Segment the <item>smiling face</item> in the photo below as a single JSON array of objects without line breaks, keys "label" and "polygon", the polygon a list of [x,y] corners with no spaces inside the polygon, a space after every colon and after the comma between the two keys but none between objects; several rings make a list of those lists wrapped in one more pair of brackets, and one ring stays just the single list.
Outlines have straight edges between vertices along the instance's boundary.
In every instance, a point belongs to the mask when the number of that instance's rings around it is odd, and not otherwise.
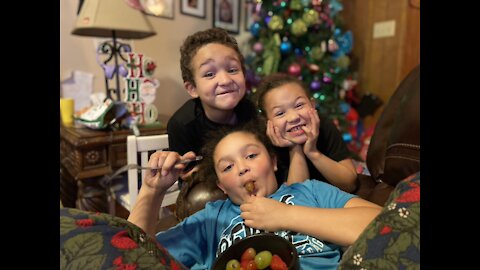
[{"label": "smiling face", "polygon": [[264,102],[265,112],[268,119],[272,121],[275,127],[279,128],[280,134],[286,139],[298,144],[302,144],[306,142],[307,138],[304,131],[301,127],[304,126],[310,127],[311,121],[308,112],[313,106],[310,100],[304,90],[298,83],[290,82],[269,90],[263,98]]},{"label": "smiling face", "polygon": [[191,82],[185,82],[185,86],[192,97],[199,97],[206,112],[207,116],[213,116],[221,112],[228,111],[232,111],[244,96],[246,92],[246,88],[245,79],[240,59],[236,51],[229,47],[218,43],[210,43],[200,48],[192,60],[192,65],[194,72],[195,87]]},{"label": "smiling face", "polygon": [[[271,157],[263,143],[261,142],[251,133],[243,131],[237,131],[225,136],[217,145],[214,151],[213,158],[214,165],[218,180],[218,187],[223,190],[235,204],[239,205],[251,195],[260,196],[267,196],[276,191],[278,187],[276,179],[275,172],[277,170],[276,159]],[[253,192],[248,190],[253,182]]]}]

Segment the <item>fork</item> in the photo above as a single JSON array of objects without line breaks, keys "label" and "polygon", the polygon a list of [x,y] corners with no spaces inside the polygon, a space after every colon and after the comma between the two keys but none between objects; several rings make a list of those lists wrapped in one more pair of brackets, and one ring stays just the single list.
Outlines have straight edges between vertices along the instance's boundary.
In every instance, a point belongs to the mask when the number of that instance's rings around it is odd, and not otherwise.
[{"label": "fork", "polygon": [[[113,178],[118,175],[122,173],[131,169],[144,170],[157,170],[162,168],[151,167],[147,166],[143,166],[136,164],[127,164],[122,167],[118,169],[115,173],[110,176],[110,178]],[[203,156],[196,156],[196,157],[192,159],[187,159],[181,160],[176,164],[187,164],[194,161],[198,161],[203,159]]]},{"label": "fork", "polygon": [[[141,166],[137,164],[127,164],[128,169],[126,170],[133,169],[145,170],[149,170],[162,169],[160,168],[144,166]],[[176,164],[187,164],[194,161],[199,161],[203,159],[203,156],[196,156],[196,157],[192,159],[187,159],[181,160]]]}]

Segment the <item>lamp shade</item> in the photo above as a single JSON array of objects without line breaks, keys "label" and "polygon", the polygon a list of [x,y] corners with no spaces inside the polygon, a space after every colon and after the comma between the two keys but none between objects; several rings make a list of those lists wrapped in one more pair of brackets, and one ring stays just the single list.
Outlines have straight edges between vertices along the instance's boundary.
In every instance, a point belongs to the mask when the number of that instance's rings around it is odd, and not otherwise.
[{"label": "lamp shade", "polygon": [[77,17],[75,26],[71,34],[83,36],[106,37],[112,37],[112,30],[117,38],[135,39],[142,39],[156,34],[151,25],[143,13],[136,9],[130,7],[122,0],[85,0]]}]

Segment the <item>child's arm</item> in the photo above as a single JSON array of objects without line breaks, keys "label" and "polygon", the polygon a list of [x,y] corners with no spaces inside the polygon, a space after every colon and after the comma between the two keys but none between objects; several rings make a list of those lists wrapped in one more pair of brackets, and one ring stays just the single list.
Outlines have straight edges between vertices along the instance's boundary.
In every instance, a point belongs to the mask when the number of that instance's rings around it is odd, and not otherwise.
[{"label": "child's arm", "polygon": [[283,138],[279,133],[278,128],[274,127],[272,121],[268,120],[266,133],[273,145],[280,147],[289,147],[289,157],[290,159],[287,182],[288,185],[295,183],[304,181],[310,177],[306,160],[303,150],[301,145],[297,145],[290,141]]},{"label": "child's arm", "polygon": [[312,123],[311,128],[303,127],[303,129],[307,136],[307,140],[303,147],[303,150],[307,158],[310,159],[313,164],[322,175],[332,184],[347,192],[352,192],[356,186],[356,179],[357,175],[351,159],[345,159],[338,162],[321,153],[317,148],[317,140],[319,135],[320,119],[315,109],[312,109],[308,112]]},{"label": "child's arm", "polygon": [[320,208],[292,205],[288,205],[269,198],[252,196],[247,202],[241,205],[242,212],[241,217],[245,219],[245,225],[255,228],[270,231],[289,230],[305,234],[343,246],[347,246],[352,244],[366,227],[381,211],[381,207],[375,204],[359,198],[353,198],[348,201],[343,208]]},{"label": "child's arm", "polygon": [[139,192],[137,199],[127,220],[142,228],[147,234],[154,236],[156,232],[155,229],[159,216],[159,211],[164,197],[169,187],[173,185],[178,178],[180,171],[184,169],[186,165],[177,162],[183,158],[193,158],[194,154],[190,152],[181,157],[177,152],[157,151],[151,155],[148,164],[150,167],[157,168],[161,168],[161,170],[149,170],[146,174]]},{"label": "child's arm", "polygon": [[305,180],[310,178],[308,167],[305,156],[302,149],[302,145],[295,145],[289,148],[289,155],[290,161],[288,173],[287,184],[290,185],[294,183],[304,182]]}]

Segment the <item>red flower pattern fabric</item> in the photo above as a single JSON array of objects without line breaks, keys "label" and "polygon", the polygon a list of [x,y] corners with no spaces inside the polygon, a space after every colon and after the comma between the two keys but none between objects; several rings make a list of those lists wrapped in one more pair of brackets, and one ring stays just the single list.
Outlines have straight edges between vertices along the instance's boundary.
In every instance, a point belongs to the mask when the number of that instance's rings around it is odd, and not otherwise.
[{"label": "red flower pattern fabric", "polygon": [[420,269],[420,172],[410,176],[398,183],[385,204],[382,211],[366,228],[352,246],[350,246],[344,254],[338,268],[339,270],[350,269]]},{"label": "red flower pattern fabric", "polygon": [[173,269],[178,270],[187,269],[184,265],[175,260],[168,252],[165,248],[158,243],[155,238],[149,236],[140,228],[124,219],[103,213],[93,213],[71,208],[60,208],[60,269],[105,269],[128,270],[153,269]]}]

